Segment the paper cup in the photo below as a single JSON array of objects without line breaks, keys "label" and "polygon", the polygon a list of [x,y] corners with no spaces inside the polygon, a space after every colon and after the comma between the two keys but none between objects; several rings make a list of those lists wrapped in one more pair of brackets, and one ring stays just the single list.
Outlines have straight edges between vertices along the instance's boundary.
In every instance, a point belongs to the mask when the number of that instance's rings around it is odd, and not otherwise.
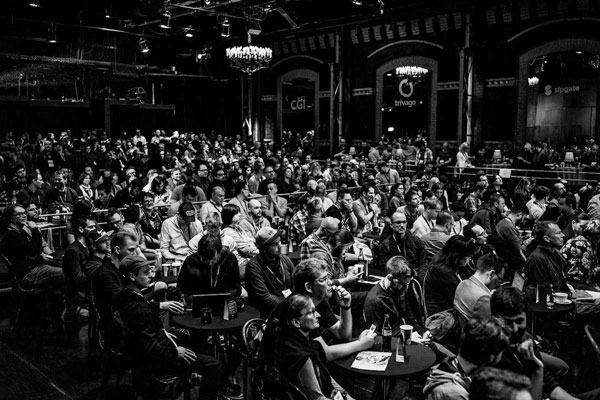
[{"label": "paper cup", "polygon": [[404,341],[406,345],[410,345],[411,343],[411,339],[413,328],[413,326],[409,325],[401,325],[400,327],[402,336]]}]

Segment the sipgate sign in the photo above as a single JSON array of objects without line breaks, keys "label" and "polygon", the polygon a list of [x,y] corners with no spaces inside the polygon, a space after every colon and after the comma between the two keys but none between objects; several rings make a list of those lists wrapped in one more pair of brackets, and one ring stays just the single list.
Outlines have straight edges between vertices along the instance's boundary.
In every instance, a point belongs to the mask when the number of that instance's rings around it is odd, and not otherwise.
[{"label": "sipgate sign", "polygon": [[546,96],[550,96],[554,93],[559,94],[565,94],[570,93],[579,92],[581,89],[579,85],[565,86],[559,86],[553,87],[553,86],[549,84],[544,86],[544,92]]}]

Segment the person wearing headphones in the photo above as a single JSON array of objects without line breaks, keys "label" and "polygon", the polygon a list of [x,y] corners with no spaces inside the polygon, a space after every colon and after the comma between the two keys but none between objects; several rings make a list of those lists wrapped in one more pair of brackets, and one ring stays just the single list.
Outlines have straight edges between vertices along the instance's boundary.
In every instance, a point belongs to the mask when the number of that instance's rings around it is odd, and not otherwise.
[{"label": "person wearing headphones", "polygon": [[275,307],[291,294],[293,285],[292,276],[295,267],[289,257],[280,253],[280,236],[282,232],[270,227],[263,227],[257,233],[255,237],[256,246],[259,250],[259,254],[251,259],[246,266],[246,289],[248,292],[248,298],[249,304],[257,308],[260,312],[262,317],[267,317]]}]

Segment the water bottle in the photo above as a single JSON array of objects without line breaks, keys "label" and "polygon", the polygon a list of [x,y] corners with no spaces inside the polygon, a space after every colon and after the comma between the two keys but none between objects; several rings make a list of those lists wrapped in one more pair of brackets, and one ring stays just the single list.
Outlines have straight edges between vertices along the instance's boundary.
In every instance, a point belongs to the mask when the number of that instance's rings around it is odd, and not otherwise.
[{"label": "water bottle", "polygon": [[546,305],[548,309],[553,309],[554,307],[554,291],[553,286],[551,283],[548,288],[548,290],[546,294]]}]

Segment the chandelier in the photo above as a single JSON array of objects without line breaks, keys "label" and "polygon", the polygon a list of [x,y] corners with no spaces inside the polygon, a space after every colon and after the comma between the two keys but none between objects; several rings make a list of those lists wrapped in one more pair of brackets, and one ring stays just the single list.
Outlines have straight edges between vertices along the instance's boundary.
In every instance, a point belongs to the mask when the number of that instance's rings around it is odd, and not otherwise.
[{"label": "chandelier", "polygon": [[250,75],[261,69],[266,68],[269,64],[272,58],[272,51],[269,47],[256,46],[250,45],[251,39],[250,34],[248,34],[248,46],[240,46],[230,47],[226,49],[226,55],[230,62],[230,66],[243,72]]},{"label": "chandelier", "polygon": [[414,66],[402,66],[396,68],[396,76],[402,76],[409,77],[415,79],[420,79],[427,75],[429,71],[425,68]]}]

